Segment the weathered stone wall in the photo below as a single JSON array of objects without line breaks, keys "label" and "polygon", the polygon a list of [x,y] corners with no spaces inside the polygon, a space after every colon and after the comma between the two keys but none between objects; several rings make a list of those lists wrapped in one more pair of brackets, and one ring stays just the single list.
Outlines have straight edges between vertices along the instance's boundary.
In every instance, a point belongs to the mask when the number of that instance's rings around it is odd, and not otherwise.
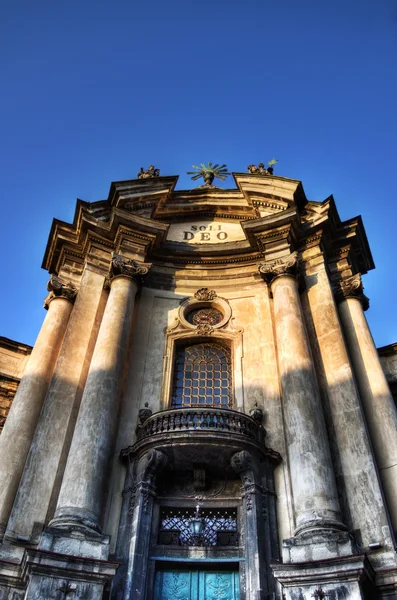
[{"label": "weathered stone wall", "polygon": [[[122,490],[125,473],[119,459],[119,452],[136,441],[135,431],[139,410],[148,407],[153,413],[166,408],[162,392],[164,371],[172,367],[164,362],[166,339],[166,330],[175,323],[181,302],[192,294],[192,290],[180,287],[176,292],[143,288],[140,297],[132,333],[132,348],[128,376],[123,396],[117,441],[114,454],[112,474],[113,478],[109,500],[106,534],[112,534],[112,543],[117,537],[117,530],[121,506]],[[232,326],[234,330],[242,329],[241,365],[234,365],[235,371],[241,369],[242,377],[242,390],[235,389],[235,395],[243,398],[243,411],[247,413],[257,404],[264,412],[264,425],[268,433],[266,440],[267,445],[286,456],[278,373],[269,294],[265,283],[261,281],[242,290],[225,289],[229,282],[225,279],[212,286],[218,294],[229,302],[232,312]],[[278,502],[279,540],[292,536],[293,525],[288,473],[285,462],[277,467],[275,474]],[[196,290],[203,286],[203,280],[197,280]]]},{"label": "weathered stone wall", "polygon": [[12,401],[14,397],[27,362],[32,349],[32,347],[0,336],[0,434],[3,427],[11,406]]}]

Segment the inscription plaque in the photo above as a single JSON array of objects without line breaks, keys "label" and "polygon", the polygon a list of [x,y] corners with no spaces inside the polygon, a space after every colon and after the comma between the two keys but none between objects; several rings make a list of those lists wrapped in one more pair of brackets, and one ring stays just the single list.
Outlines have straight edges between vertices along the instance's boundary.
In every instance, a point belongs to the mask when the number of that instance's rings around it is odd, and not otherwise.
[{"label": "inscription plaque", "polygon": [[199,221],[171,224],[166,240],[194,244],[213,244],[229,242],[241,241],[246,239],[240,223],[216,220],[204,220]]}]

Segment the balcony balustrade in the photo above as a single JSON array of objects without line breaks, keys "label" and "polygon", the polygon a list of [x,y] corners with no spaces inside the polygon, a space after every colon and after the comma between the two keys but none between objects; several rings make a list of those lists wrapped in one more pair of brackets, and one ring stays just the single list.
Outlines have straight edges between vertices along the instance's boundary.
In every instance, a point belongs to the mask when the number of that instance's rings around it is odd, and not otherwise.
[{"label": "balcony balustrade", "polygon": [[208,408],[175,408],[156,413],[147,418],[142,425],[138,428],[137,435],[138,442],[148,437],[152,438],[159,435],[191,432],[191,434],[208,432],[230,434],[234,436],[238,436],[257,443],[264,443],[265,434],[265,430],[259,423],[249,416],[243,413],[228,409]]}]

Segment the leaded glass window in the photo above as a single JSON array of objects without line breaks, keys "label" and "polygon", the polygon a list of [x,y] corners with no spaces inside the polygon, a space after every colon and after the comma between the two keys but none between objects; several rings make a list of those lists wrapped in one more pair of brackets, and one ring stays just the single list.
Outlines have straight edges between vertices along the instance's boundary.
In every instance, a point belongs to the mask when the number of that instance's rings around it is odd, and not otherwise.
[{"label": "leaded glass window", "polygon": [[209,407],[226,408],[232,406],[232,389],[231,356],[229,348],[213,343],[201,343],[177,349],[174,373],[174,382],[172,402],[172,407]]}]

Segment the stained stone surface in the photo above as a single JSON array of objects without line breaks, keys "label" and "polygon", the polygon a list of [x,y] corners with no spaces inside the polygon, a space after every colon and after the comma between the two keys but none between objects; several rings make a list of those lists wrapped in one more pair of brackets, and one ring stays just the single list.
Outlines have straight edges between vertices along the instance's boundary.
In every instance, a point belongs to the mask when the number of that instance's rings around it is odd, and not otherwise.
[{"label": "stained stone surface", "polygon": [[[376,350],[363,312],[369,303],[363,293],[364,276],[374,265],[360,217],[341,222],[332,197],[320,202],[308,201],[300,181],[278,176],[234,173],[235,189],[174,190],[178,178],[161,175],[112,183],[108,199],[93,203],[78,202],[73,224],[55,221],[42,265],[70,290],[79,290],[74,305],[59,297],[53,299],[33,354],[41,384],[26,386],[18,420],[9,421],[12,431],[0,460],[0,499],[4,496],[3,528],[6,532],[0,546],[0,597],[5,600],[84,598],[91,600],[155,600],[155,582],[176,566],[194,574],[221,572],[238,577],[239,600],[308,600],[323,590],[331,600],[391,600],[397,598],[397,563],[393,529],[397,524],[395,385],[397,381],[396,344]],[[226,347],[230,361],[230,408],[195,406],[170,410],[176,379],[175,358],[183,348],[197,345]],[[201,537],[182,545],[178,529],[160,536],[161,516],[173,512],[200,519],[209,514],[234,514],[234,532],[218,530],[209,547]],[[5,351],[0,339],[0,379],[7,395],[1,408],[6,413],[15,386],[8,377],[21,378],[24,366],[21,353]],[[215,396],[221,388],[215,378],[206,377],[206,394]],[[182,385],[200,388],[200,376],[190,379],[186,371]]]}]

